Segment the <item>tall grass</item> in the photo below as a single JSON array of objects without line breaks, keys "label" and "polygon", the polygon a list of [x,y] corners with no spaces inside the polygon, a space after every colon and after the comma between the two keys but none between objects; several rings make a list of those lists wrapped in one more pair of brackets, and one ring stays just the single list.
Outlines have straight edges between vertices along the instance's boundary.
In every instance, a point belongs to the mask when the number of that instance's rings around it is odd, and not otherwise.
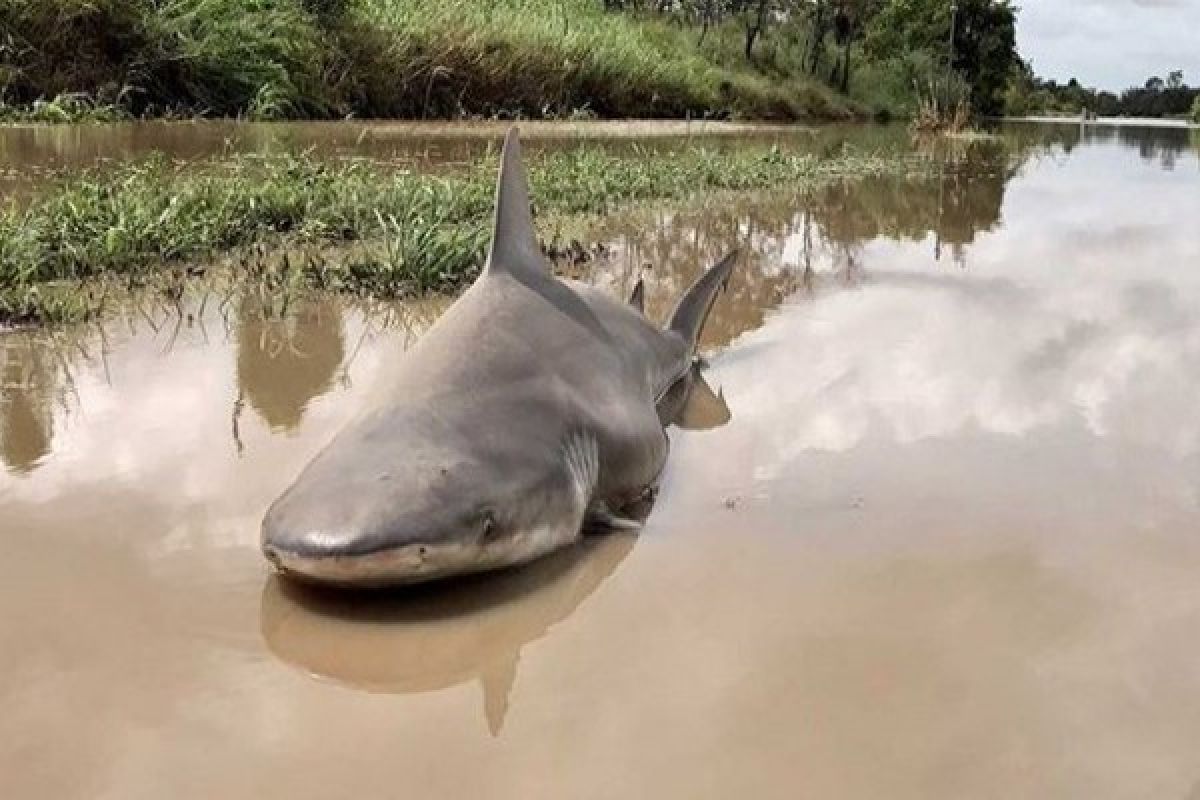
[{"label": "tall grass", "polygon": [[332,46],[316,15],[297,0],[0,0],[0,88],[9,103],[27,105],[40,99],[62,95],[88,95],[100,103],[118,102],[136,113],[159,113],[170,108],[217,115],[254,112],[256,99],[271,98],[271,110],[290,115],[322,114],[331,108],[324,87],[324,71]]},{"label": "tall grass", "polygon": [[42,123],[47,124],[93,122],[91,123],[108,123],[125,121],[131,118],[128,110],[118,103],[101,102],[87,94],[61,94],[49,100],[37,100],[28,106],[15,106],[7,104],[0,100],[0,122]]},{"label": "tall grass", "polygon": [[845,116],[845,106],[828,91],[805,78],[769,77],[740,64],[735,67],[719,63],[710,50],[698,47],[695,32],[655,18],[605,13],[595,0],[368,0],[364,13],[373,26],[389,35],[403,61],[410,65],[404,77],[412,82],[407,95],[420,100],[423,107],[409,110],[415,114],[445,115],[475,109],[552,115],[584,107],[604,117],[672,117],[709,114],[781,119]]},{"label": "tall grass", "polygon": [[923,82],[919,80],[914,84],[918,104],[917,113],[910,123],[913,130],[919,133],[937,133],[941,132],[958,133],[965,131],[971,120],[971,112],[969,102],[969,88],[961,76],[950,69],[927,75]]},{"label": "tall grass", "polygon": [[[437,175],[382,171],[363,162],[326,163],[303,156],[237,157],[198,169],[180,167],[158,160],[124,166],[102,177],[94,174],[73,178],[30,206],[0,211],[0,319],[37,316],[39,286],[56,281],[79,281],[105,274],[137,279],[154,275],[166,264],[210,256],[254,243],[275,242],[282,248],[305,244],[355,243],[346,259],[312,261],[304,266],[304,280],[311,286],[383,296],[432,289],[452,289],[473,278],[484,257],[492,199],[494,161],[488,158],[463,174]],[[747,190],[781,186],[801,190],[849,176],[891,174],[913,168],[907,160],[845,153],[831,159],[764,149],[725,152],[692,147],[673,153],[631,153],[616,155],[591,147],[536,158],[530,177],[540,214],[571,215],[605,212],[625,204],[654,199],[682,199],[710,190]]]},{"label": "tall grass", "polygon": [[272,117],[443,117],[471,115],[553,116],[582,111],[606,117],[736,116],[776,119],[844,117],[851,113],[845,101],[801,74],[763,73],[697,45],[695,32],[655,18],[605,12],[599,0],[0,0],[0,101],[23,106],[65,93],[86,94],[102,104],[117,101],[134,114],[157,114],[172,110],[206,114]]},{"label": "tall grass", "polygon": [[944,58],[923,50],[916,50],[899,56],[877,61],[863,59],[856,64],[850,94],[872,113],[903,117],[919,130],[944,128],[961,110],[960,123],[965,125],[968,120],[970,88],[962,76],[946,67]]},{"label": "tall grass", "polygon": [[312,14],[293,0],[163,0],[144,19],[149,36],[159,48],[161,92],[189,99],[189,105],[224,113],[239,109],[262,117],[326,114],[330,100],[325,95],[322,72],[328,56],[328,45]]}]

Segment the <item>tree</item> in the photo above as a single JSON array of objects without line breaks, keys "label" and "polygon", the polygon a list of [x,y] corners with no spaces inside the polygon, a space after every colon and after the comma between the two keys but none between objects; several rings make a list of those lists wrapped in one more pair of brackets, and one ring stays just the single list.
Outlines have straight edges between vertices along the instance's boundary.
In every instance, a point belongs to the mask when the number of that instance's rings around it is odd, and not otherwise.
[{"label": "tree", "polygon": [[818,74],[822,57],[824,53],[825,39],[830,30],[831,22],[831,15],[829,9],[829,0],[814,0],[810,12],[810,26],[809,49],[807,61],[808,69],[811,74]]},{"label": "tree", "polygon": [[739,0],[744,9],[746,37],[745,38],[744,54],[747,61],[753,61],[753,46],[767,23],[771,0]]},{"label": "tree", "polygon": [[940,0],[884,0],[878,13],[874,14],[867,25],[865,46],[869,56],[877,60],[900,57],[916,52],[940,55],[948,67],[960,73],[970,86],[972,106],[985,115],[1003,111],[1005,91],[1018,59],[1015,34],[1016,8],[1009,0],[956,0],[955,4]]},{"label": "tree", "polygon": [[1031,64],[1023,59],[1018,59],[1013,68],[1005,94],[1005,114],[1011,116],[1024,116],[1038,109],[1034,108],[1034,96],[1036,85],[1036,81]]},{"label": "tree", "polygon": [[720,0],[699,0],[696,12],[700,18],[702,26],[701,34],[698,40],[698,45],[703,43],[712,25],[719,22],[724,3]]},{"label": "tree", "polygon": [[1006,0],[959,0],[958,16],[952,67],[964,76],[971,88],[971,103],[977,111],[984,114],[996,114],[1002,110],[1004,88],[1012,66],[1018,58],[1016,47],[1016,9]]},{"label": "tree", "polygon": [[1185,117],[1190,114],[1200,90],[1188,88],[1184,82],[1182,70],[1169,73],[1167,82],[1155,76],[1147,80],[1144,85],[1127,89],[1120,94],[1083,87],[1074,78],[1065,85],[1059,85],[1055,81],[1034,79],[1039,101],[1043,109],[1076,112],[1086,108],[1102,116],[1163,117]]},{"label": "tree", "polygon": [[[849,91],[850,78],[851,50],[852,45],[863,36],[867,24],[879,12],[880,0],[834,0],[834,12],[832,25],[835,43],[842,48],[840,64],[835,66],[835,77],[841,90],[844,94]],[[840,66],[840,75],[837,74]]]}]

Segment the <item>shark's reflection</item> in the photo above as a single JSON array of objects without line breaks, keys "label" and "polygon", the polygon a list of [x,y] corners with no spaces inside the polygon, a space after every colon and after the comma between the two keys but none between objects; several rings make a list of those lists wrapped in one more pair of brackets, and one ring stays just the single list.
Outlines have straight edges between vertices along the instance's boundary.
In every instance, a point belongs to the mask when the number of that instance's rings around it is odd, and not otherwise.
[{"label": "shark's reflection", "polygon": [[[482,688],[485,718],[490,732],[497,736],[503,725],[522,647],[546,635],[554,625],[571,615],[616,569],[634,548],[638,536],[625,531],[584,537],[578,545],[520,568],[385,593],[331,591],[297,584],[273,574],[266,580],[261,603],[261,631],[268,648],[280,659],[321,678],[366,691],[397,694],[429,692],[478,679]],[[661,404],[664,423],[695,430],[707,430],[724,424],[732,418],[721,393],[712,391],[697,365]]]},{"label": "shark's reflection", "polygon": [[499,573],[387,594],[333,593],[299,585],[273,575],[268,579],[262,597],[261,629],[267,645],[276,656],[319,677],[364,690],[382,693],[419,693],[446,688],[477,679],[481,682],[486,720],[492,735],[498,734],[504,721],[522,647],[546,635],[550,628],[573,613],[615,570],[635,546],[636,534],[616,533],[585,538],[579,545],[529,565]]}]

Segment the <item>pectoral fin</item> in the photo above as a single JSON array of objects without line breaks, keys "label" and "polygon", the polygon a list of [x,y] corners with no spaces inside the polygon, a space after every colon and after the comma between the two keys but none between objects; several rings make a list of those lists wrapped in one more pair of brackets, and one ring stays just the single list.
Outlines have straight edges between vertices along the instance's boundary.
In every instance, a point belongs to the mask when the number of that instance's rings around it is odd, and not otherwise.
[{"label": "pectoral fin", "polygon": [[691,386],[686,400],[675,424],[681,429],[699,431],[715,429],[724,425],[730,421],[732,414],[723,395],[723,391],[715,392],[704,378],[702,373],[698,372]]},{"label": "pectoral fin", "polygon": [[686,430],[710,430],[725,424],[733,417],[722,393],[715,393],[703,376],[701,363],[698,359],[688,371],[669,388],[658,401],[657,408],[661,423],[665,426],[673,425]]},{"label": "pectoral fin", "polygon": [[602,533],[616,531],[636,532],[642,530],[642,523],[637,520],[614,513],[606,504],[597,504],[589,508],[585,515],[583,528],[586,533]]}]

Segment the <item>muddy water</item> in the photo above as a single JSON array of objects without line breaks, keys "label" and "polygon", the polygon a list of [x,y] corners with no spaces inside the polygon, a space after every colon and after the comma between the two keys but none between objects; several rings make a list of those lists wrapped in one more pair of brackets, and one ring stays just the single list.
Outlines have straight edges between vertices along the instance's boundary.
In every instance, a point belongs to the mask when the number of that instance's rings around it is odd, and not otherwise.
[{"label": "muddy water", "polygon": [[673,452],[659,501],[641,535],[604,537],[523,570],[416,593],[365,600],[302,592],[269,576],[255,542],[261,512],[319,446],[363,404],[405,346],[439,311],[438,303],[369,311],[318,298],[288,321],[262,320],[249,303],[192,300],[190,319],[152,302],[100,328],[0,338],[0,512],[0,792],[6,797],[799,797],[1194,797],[1200,790],[1200,426],[1195,410],[1200,392],[1200,159],[1187,131],[1020,126],[1006,130],[1007,147],[982,142],[943,150],[944,170],[920,181],[870,181],[799,200],[783,194],[612,218],[601,232],[614,250],[588,277],[621,292],[644,273],[658,314],[706,261],[736,242],[748,256],[709,333],[710,383],[721,388],[732,419],[709,431],[673,431]]},{"label": "muddy water", "polygon": [[[83,169],[103,169],[152,155],[185,164],[235,154],[305,153],[326,158],[364,158],[408,168],[454,168],[498,146],[511,123],[500,121],[465,123],[389,122],[317,122],[249,123],[225,121],[151,122],[104,125],[66,126],[0,126],[0,201],[9,196],[25,201],[47,183]],[[523,140],[532,149],[561,149],[599,142],[614,150],[664,150],[699,142],[716,149],[769,144],[822,152],[836,151],[846,140],[867,147],[896,140],[895,130],[858,126],[809,127],[709,122],[660,121],[631,123],[596,121],[574,123],[522,121]]]}]

